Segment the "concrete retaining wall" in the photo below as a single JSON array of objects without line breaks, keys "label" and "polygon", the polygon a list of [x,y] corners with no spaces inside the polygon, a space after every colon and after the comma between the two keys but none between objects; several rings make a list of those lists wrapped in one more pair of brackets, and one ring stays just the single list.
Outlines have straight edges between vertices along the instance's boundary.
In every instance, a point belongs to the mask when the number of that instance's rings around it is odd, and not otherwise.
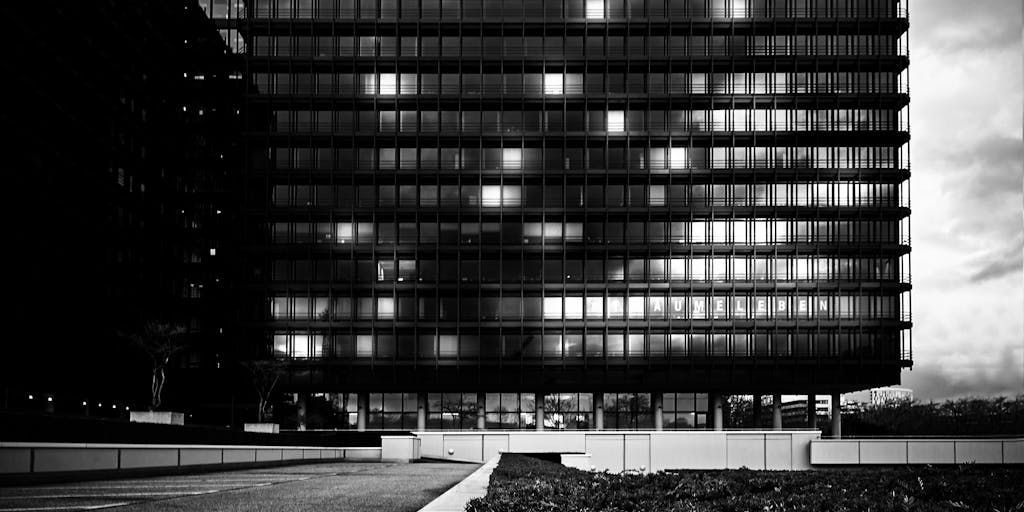
[{"label": "concrete retaining wall", "polygon": [[381,460],[381,448],[294,447],[286,446],[183,445],[152,445],[0,442],[0,475],[51,473],[78,471],[106,471],[167,468],[180,468],[190,466],[212,466],[232,464],[250,464],[313,460]]},{"label": "concrete retaining wall", "polygon": [[883,465],[975,463],[980,464],[1024,464],[1024,438],[996,439],[909,438],[899,439],[868,439],[816,440],[811,443],[810,460],[812,465]]},{"label": "concrete retaining wall", "polygon": [[513,431],[489,432],[415,432],[422,441],[421,454],[426,457],[483,463],[501,452],[517,453],[576,453],[589,455],[589,464],[599,471],[659,471],[669,469],[733,469],[743,467],[754,469],[810,469],[810,442],[821,437],[819,431],[595,431],[547,432]]}]

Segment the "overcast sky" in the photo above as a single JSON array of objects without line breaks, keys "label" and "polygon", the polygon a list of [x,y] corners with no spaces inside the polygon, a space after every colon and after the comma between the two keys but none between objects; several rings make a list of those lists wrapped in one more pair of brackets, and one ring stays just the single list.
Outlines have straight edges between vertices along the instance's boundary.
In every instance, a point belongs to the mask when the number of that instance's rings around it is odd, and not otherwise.
[{"label": "overcast sky", "polygon": [[1024,163],[1022,120],[1024,116],[1024,29],[1022,25],[1022,0],[911,0],[910,7],[911,169],[914,370],[903,372],[903,386],[913,388],[916,397],[924,400],[1024,393]]}]

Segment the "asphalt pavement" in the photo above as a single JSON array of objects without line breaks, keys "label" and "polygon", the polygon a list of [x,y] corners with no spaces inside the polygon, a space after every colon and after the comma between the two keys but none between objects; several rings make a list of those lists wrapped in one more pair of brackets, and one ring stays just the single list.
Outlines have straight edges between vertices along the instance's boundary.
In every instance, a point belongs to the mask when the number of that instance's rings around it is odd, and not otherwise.
[{"label": "asphalt pavement", "polygon": [[432,462],[428,463],[328,463],[161,477],[124,479],[16,487],[0,487],[0,512],[27,511],[76,511],[109,509],[153,512],[162,511],[416,511],[447,490],[478,468],[477,464]]}]

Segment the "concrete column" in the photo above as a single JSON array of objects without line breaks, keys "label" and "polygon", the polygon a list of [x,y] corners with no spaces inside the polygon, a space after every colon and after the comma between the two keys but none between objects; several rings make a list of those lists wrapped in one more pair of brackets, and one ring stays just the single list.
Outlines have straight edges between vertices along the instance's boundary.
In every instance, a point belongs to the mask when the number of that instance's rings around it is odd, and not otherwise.
[{"label": "concrete column", "polygon": [[654,430],[659,431],[663,430],[663,393],[651,393],[651,402],[653,417]]},{"label": "concrete column", "polygon": [[417,430],[422,432],[426,430],[427,426],[428,402],[428,397],[427,393],[422,393],[417,393]]},{"label": "concrete column", "polygon": [[712,422],[712,426],[714,430],[719,431],[723,430],[723,398],[721,394],[717,393],[709,393]]},{"label": "concrete column", "polygon": [[604,393],[593,393],[594,421],[594,430],[604,430]]},{"label": "concrete column", "polygon": [[536,393],[535,396],[536,429],[538,431],[544,431],[544,393]]},{"label": "concrete column", "polygon": [[753,408],[753,428],[760,429],[762,425],[761,421],[762,417],[762,401],[763,397],[759,394],[753,395],[753,400],[752,404]]},{"label": "concrete column", "polygon": [[772,405],[772,430],[782,430],[783,427],[782,422],[782,398],[780,394],[773,394]]},{"label": "concrete column", "polygon": [[486,393],[477,393],[477,430],[484,430],[486,427],[486,419],[485,415],[486,409]]},{"label": "concrete column", "polygon": [[367,424],[369,401],[368,393],[364,392],[357,393],[357,431],[361,432],[366,430]]},{"label": "concrete column", "polygon": [[816,400],[816,396],[810,393],[807,397],[807,406],[806,410],[807,420],[807,427],[813,429],[817,428],[816,406],[815,402]]},{"label": "concrete column", "polygon": [[297,429],[301,431],[306,431],[307,409],[308,393],[301,392],[297,394],[296,406],[297,422]]},{"label": "concrete column", "polygon": [[841,437],[842,426],[841,409],[840,399],[841,395],[838,393],[833,393],[831,396],[831,423],[832,437],[839,440]]}]

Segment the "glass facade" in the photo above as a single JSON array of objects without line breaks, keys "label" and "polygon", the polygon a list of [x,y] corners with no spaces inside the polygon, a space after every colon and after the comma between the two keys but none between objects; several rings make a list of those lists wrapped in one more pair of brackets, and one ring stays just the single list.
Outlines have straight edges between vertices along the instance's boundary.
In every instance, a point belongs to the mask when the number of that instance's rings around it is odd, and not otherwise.
[{"label": "glass facade", "polygon": [[369,425],[411,429],[417,410],[411,390],[428,394],[427,428],[538,428],[534,393],[545,393],[544,428],[595,428],[595,396],[603,396],[604,428],[650,428],[653,393],[663,393],[665,428],[701,428],[708,423],[708,393],[796,393],[849,391],[898,382],[900,368],[910,364],[908,99],[905,4],[897,0],[260,0],[207,6],[219,27],[238,35],[247,70],[245,193],[246,350],[294,362],[289,384],[297,389],[369,393]]}]

